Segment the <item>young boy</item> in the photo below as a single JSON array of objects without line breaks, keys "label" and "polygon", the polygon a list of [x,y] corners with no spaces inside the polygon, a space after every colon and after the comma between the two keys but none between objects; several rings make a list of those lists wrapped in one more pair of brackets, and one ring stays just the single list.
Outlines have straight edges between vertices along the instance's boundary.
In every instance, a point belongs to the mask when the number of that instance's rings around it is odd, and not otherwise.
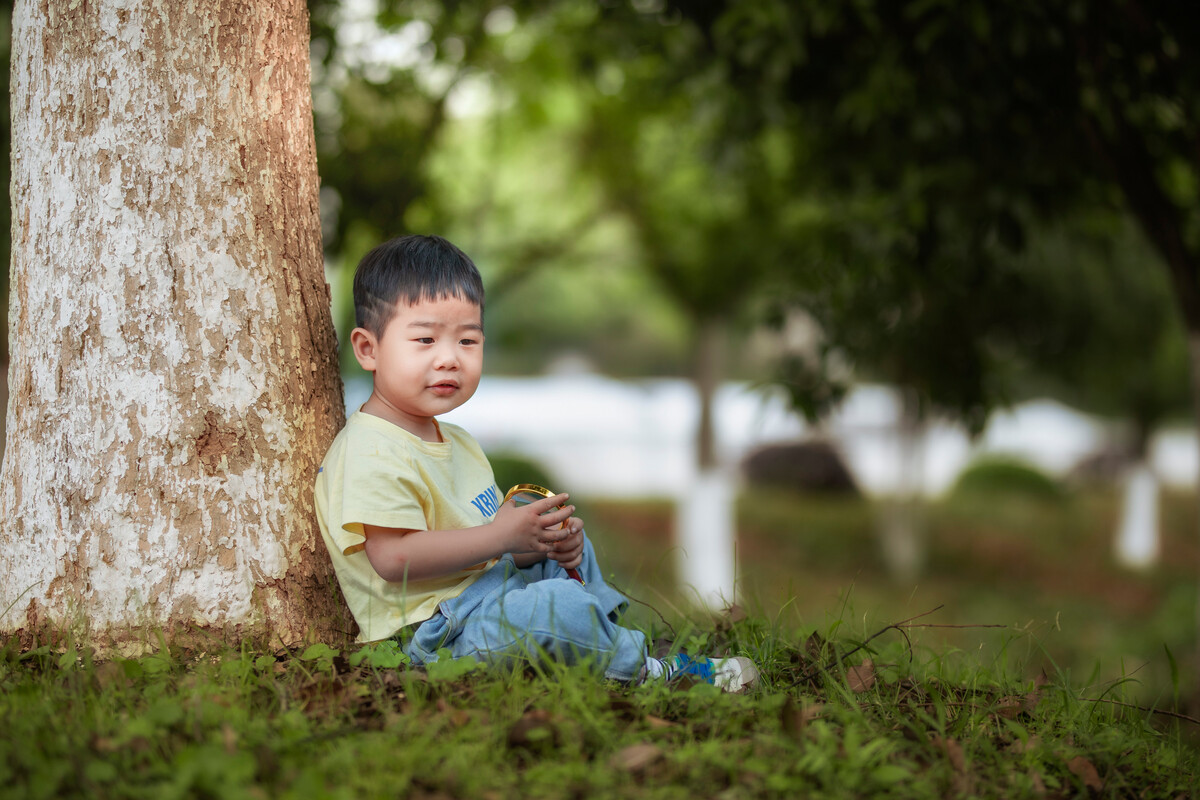
[{"label": "young boy", "polygon": [[[614,622],[627,600],[604,582],[592,547],[565,494],[520,506],[501,500],[490,466],[476,441],[460,427],[436,419],[466,402],[475,392],[482,373],[484,288],[471,259],[446,240],[435,236],[405,236],[381,244],[361,260],[354,279],[356,326],[350,338],[358,364],[373,374],[373,394],[333,441],[316,479],[315,498],[319,524],[346,599],[360,627],[359,641],[387,640],[407,628],[412,632],[405,649],[415,665],[433,662],[443,647],[454,657],[472,656],[490,665],[541,653],[570,663],[588,656],[606,677],[625,682],[691,675],[735,691],[757,680],[757,670],[746,658],[694,659],[681,654],[666,660],[648,657],[644,635]],[[583,582],[566,577],[571,568],[577,568]]]}]

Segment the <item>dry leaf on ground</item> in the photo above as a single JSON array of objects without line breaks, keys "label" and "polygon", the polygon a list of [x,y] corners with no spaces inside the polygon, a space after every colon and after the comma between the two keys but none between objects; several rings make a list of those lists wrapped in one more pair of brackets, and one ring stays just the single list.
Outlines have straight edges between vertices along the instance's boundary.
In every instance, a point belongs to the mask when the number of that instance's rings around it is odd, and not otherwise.
[{"label": "dry leaf on ground", "polygon": [[1068,769],[1081,780],[1086,788],[1098,791],[1103,790],[1103,783],[1094,764],[1084,756],[1077,756],[1069,761],[1067,765]]},{"label": "dry leaf on ground", "polygon": [[783,729],[786,733],[794,738],[801,737],[811,721],[819,717],[824,708],[822,703],[798,705],[789,697],[781,711],[781,721]]},{"label": "dry leaf on ground", "polygon": [[847,669],[847,679],[851,690],[856,693],[864,692],[872,688],[876,681],[876,676],[872,661],[865,658],[859,666],[852,666]]},{"label": "dry leaf on ground", "polygon": [[966,767],[964,749],[959,741],[952,739],[946,739],[939,736],[934,736],[932,742],[935,746],[944,753],[955,771],[960,773],[965,771]]},{"label": "dry leaf on ground", "polygon": [[625,747],[613,755],[610,761],[611,767],[633,773],[638,773],[642,772],[663,758],[663,752],[661,748],[653,744],[643,743]]}]

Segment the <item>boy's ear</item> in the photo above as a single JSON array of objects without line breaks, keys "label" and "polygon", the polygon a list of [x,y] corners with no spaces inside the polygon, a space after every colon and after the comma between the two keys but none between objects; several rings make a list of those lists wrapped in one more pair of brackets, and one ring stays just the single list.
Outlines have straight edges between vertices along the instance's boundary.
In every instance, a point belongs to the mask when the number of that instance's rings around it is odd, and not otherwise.
[{"label": "boy's ear", "polygon": [[355,329],[351,332],[350,339],[354,355],[360,366],[366,371],[374,372],[376,368],[376,350],[378,343],[374,334],[366,329],[360,327]]}]

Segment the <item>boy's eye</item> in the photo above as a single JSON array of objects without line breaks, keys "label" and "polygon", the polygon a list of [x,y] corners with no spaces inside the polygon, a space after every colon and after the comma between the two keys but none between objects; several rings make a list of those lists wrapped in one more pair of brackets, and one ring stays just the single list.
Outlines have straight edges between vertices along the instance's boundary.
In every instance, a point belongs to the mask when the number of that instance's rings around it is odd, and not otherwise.
[{"label": "boy's eye", "polygon": [[468,346],[478,344],[478,341],[473,339],[464,339],[460,340],[460,344]]},{"label": "boy's eye", "polygon": [[435,340],[431,337],[420,337],[414,340],[422,344],[432,344]]}]

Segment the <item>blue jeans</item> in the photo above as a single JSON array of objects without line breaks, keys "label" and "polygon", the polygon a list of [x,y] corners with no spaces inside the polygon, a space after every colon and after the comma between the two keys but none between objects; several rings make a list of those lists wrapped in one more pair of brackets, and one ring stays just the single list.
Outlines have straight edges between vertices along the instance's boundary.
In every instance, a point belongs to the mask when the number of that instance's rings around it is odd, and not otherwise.
[{"label": "blue jeans", "polygon": [[604,583],[591,542],[585,537],[583,560],[577,569],[586,584],[573,580],[557,562],[549,559],[524,568],[517,567],[511,555],[504,556],[460,595],[439,604],[439,612],[419,625],[405,649],[415,666],[437,661],[440,648],[447,648],[453,658],[472,656],[486,664],[497,665],[543,654],[569,664],[588,658],[607,678],[630,682],[644,666],[647,650],[644,633],[618,626],[614,621],[618,612],[628,604],[625,597]]}]

